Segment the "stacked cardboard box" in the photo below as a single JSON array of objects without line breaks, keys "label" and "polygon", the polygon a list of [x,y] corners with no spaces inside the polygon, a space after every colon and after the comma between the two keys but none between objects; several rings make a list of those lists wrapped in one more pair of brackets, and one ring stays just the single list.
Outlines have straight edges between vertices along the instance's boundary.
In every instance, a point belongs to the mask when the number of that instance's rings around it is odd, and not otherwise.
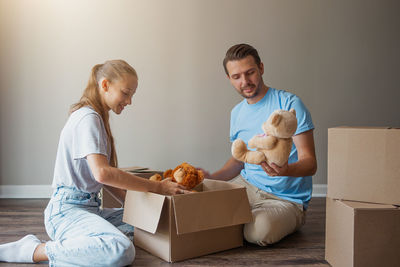
[{"label": "stacked cardboard box", "polygon": [[400,133],[400,129],[363,127],[338,127],[328,129],[328,185],[326,219],[326,249],[325,258],[333,266],[400,266]]}]

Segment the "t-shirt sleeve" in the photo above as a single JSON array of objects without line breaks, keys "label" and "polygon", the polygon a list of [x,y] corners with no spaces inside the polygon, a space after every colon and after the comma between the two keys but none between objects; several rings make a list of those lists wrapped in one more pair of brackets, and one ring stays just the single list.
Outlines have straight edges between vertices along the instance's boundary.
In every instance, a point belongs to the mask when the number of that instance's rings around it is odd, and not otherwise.
[{"label": "t-shirt sleeve", "polygon": [[294,108],[296,112],[297,122],[298,120],[298,126],[295,135],[302,133],[309,130],[314,129],[314,125],[312,121],[311,115],[310,113],[302,101],[298,96],[294,95],[293,95],[288,104],[287,110],[289,110],[292,108]]},{"label": "t-shirt sleeve", "polygon": [[84,116],[77,124],[74,130],[73,135],[73,146],[72,155],[74,159],[80,159],[85,157],[91,154],[102,154],[107,156],[107,139],[106,134],[102,126],[101,118],[96,114],[91,113]]}]

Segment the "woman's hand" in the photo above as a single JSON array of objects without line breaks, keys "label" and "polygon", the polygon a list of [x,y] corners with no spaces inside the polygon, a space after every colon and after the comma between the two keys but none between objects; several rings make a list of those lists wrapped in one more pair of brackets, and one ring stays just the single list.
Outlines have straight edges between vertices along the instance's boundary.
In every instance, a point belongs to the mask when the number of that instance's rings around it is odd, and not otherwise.
[{"label": "woman's hand", "polygon": [[159,193],[163,195],[171,195],[180,194],[191,193],[191,191],[187,190],[187,188],[182,185],[179,184],[171,181],[171,178],[167,178],[161,181],[160,182]]}]

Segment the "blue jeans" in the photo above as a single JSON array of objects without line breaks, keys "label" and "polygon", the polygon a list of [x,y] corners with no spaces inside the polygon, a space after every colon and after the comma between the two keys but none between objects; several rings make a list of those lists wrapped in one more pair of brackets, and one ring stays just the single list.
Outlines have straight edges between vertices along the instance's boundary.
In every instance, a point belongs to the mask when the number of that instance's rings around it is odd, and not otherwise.
[{"label": "blue jeans", "polygon": [[132,233],[133,227],[122,223],[122,209],[100,209],[101,200],[98,198],[96,193],[87,193],[80,191],[75,188],[63,187],[59,187],[54,192],[50,201],[45,210],[45,225],[47,233],[52,240],[47,242],[45,246],[50,266],[124,266],[132,263],[135,256],[135,249],[131,241],[122,231]]}]

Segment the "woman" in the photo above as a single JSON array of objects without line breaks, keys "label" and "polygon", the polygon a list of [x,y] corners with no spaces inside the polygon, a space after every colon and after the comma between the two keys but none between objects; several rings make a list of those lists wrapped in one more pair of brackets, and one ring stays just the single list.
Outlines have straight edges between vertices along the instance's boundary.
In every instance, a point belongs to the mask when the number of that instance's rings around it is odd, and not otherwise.
[{"label": "woman", "polygon": [[52,240],[42,244],[34,235],[28,235],[16,242],[0,245],[0,261],[15,262],[36,262],[49,260],[49,266],[123,266],[132,263],[135,256],[135,250],[131,240],[116,227],[122,227],[122,209],[100,210],[100,201],[97,196],[102,187],[107,186],[114,194],[125,197],[125,189],[164,194],[176,194],[189,192],[182,186],[167,180],[160,182],[151,181],[120,170],[117,166],[117,160],[114,142],[109,123],[109,111],[119,114],[123,111],[126,105],[130,105],[138,84],[137,73],[129,64],[122,60],[111,60],[94,66],[87,86],[79,102],[71,107],[69,118],[61,133],[56,159],[54,176],[52,186],[54,191],[45,212],[45,221],[46,231]]}]

